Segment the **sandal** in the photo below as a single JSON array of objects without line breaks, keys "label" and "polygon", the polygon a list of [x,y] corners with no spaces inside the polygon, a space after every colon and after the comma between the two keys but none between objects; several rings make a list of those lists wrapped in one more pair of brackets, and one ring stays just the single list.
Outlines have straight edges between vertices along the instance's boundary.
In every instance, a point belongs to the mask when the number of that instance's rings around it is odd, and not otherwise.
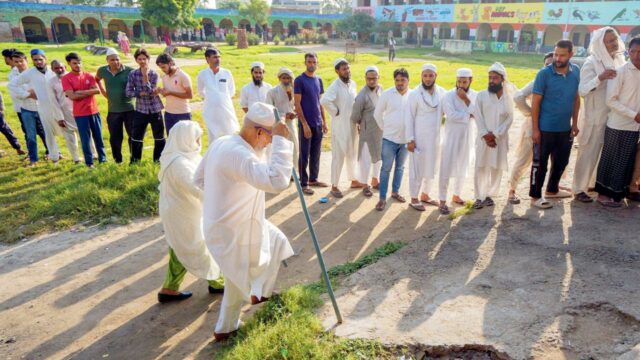
[{"label": "sandal", "polygon": [[399,194],[392,194],[391,197],[397,201],[401,203],[405,203],[406,201],[406,199],[402,196]]},{"label": "sandal", "polygon": [[602,206],[612,208],[618,208],[622,207],[622,202],[616,202],[615,200],[611,199],[603,201],[603,200],[598,199],[597,202],[601,204]]},{"label": "sandal", "polygon": [[302,192],[307,195],[312,195],[314,194],[314,190],[310,188],[307,186],[302,189]]},{"label": "sandal", "polygon": [[355,185],[352,183],[350,187],[352,189],[358,189],[366,187],[367,185],[360,183],[359,183]]},{"label": "sandal", "polygon": [[449,215],[450,213],[450,211],[447,205],[445,204],[441,204],[443,205],[439,205],[438,210],[439,208],[439,212],[443,215]]},{"label": "sandal", "polygon": [[386,205],[386,201],[384,200],[380,200],[376,205],[375,209],[378,211],[382,211],[384,210]]},{"label": "sandal", "polygon": [[519,197],[515,194],[514,194],[510,196],[509,195],[508,202],[511,204],[516,205],[521,203],[521,201]]},{"label": "sandal", "polygon": [[532,203],[532,205],[540,209],[548,209],[552,207],[552,204],[544,198],[541,198]]},{"label": "sandal", "polygon": [[340,190],[332,191],[334,190],[330,191],[330,193],[333,197],[338,198],[343,198],[343,195],[341,191]]},{"label": "sandal", "polygon": [[589,195],[584,192],[580,192],[580,193],[575,195],[575,199],[581,202],[586,203],[590,203],[594,201]]},{"label": "sandal", "polygon": [[478,199],[479,200],[476,200],[472,206],[472,208],[478,210],[483,208],[484,206],[484,205],[483,201]]},{"label": "sandal", "polygon": [[465,201],[461,199],[459,201],[453,200],[451,201],[454,203],[458,205],[465,205]]},{"label": "sandal", "polygon": [[491,197],[488,197],[483,201],[483,205],[488,207],[490,206],[494,206],[495,204],[495,203]]},{"label": "sandal", "polygon": [[329,187],[329,185],[325,183],[317,181],[313,182],[309,182],[308,185],[311,187]]},{"label": "sandal", "polygon": [[373,196],[373,192],[372,192],[370,187],[368,186],[364,188],[362,192],[365,197],[369,197]]},{"label": "sandal", "polygon": [[421,203],[428,204],[426,205],[438,206],[439,202],[435,200],[431,199],[427,199],[429,200],[421,200]]},{"label": "sandal", "polygon": [[410,203],[409,206],[418,211],[424,212],[426,209],[421,203]]}]

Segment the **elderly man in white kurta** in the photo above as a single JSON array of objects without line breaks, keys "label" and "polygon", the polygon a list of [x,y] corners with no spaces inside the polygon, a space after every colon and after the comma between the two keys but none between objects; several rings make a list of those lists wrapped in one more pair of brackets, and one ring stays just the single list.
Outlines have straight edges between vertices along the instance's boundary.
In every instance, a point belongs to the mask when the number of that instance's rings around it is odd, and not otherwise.
[{"label": "elderly man in white kurta", "polygon": [[439,182],[439,194],[440,202],[439,209],[442,215],[450,214],[450,210],[446,204],[449,181],[450,177],[455,179],[453,195],[453,202],[460,205],[465,204],[460,195],[466,178],[471,156],[471,143],[473,136],[472,120],[477,92],[470,88],[472,81],[472,70],[467,68],[459,68],[457,72],[456,88],[446,93],[443,102],[443,109],[445,116],[444,136],[441,151]]},{"label": "elderly man in white kurta", "polygon": [[426,64],[422,66],[421,84],[411,91],[408,101],[409,112],[407,112],[405,128],[410,160],[409,171],[409,182],[411,201],[410,205],[414,210],[425,211],[424,203],[437,206],[437,202],[429,197],[432,183],[435,177],[440,158],[440,134],[442,122],[443,110],[442,101],[446,93],[444,89],[436,84],[437,76],[437,67],[432,64]]},{"label": "elderly man in white kurta", "polygon": [[230,71],[220,66],[221,58],[221,54],[219,50],[214,48],[210,48],[205,51],[205,58],[209,66],[208,68],[200,71],[197,78],[197,86],[198,92],[203,99],[203,116],[208,132],[208,140],[209,144],[219,137],[236,133],[239,129],[239,124],[232,101],[235,91],[235,86],[234,79]]},{"label": "elderly man in white kurta", "polygon": [[351,122],[351,115],[357,91],[356,83],[351,79],[349,63],[345,59],[339,58],[334,63],[334,67],[338,77],[326,90],[321,100],[321,105],[328,111],[331,116],[331,133],[332,153],[331,174],[332,188],[330,192],[335,198],[342,198],[343,195],[338,186],[343,167],[346,163],[347,176],[351,183],[351,188],[359,188],[363,186],[358,182],[356,174],[357,152],[358,136],[355,124]]},{"label": "elderly man in white kurta", "polygon": [[513,106],[512,91],[509,84],[505,67],[500,63],[494,63],[489,69],[488,88],[479,93],[476,100],[474,115],[478,131],[475,148],[476,152],[474,187],[476,200],[473,207],[479,209],[485,206],[493,206],[495,201],[491,198],[497,194],[502,174],[508,167],[507,157],[509,148],[509,141],[508,132],[513,120]]},{"label": "elderly man in white kurta", "polygon": [[293,159],[293,165],[298,164],[298,153],[299,149],[298,140],[298,132],[297,125],[295,120],[297,116],[295,109],[295,102],[293,92],[293,72],[287,68],[280,68],[277,74],[280,83],[267,92],[266,103],[275,107],[279,111],[279,116],[284,118],[289,131],[289,140],[294,144]]},{"label": "elderly man in white kurta", "polygon": [[[203,212],[205,240],[209,249],[225,276],[225,291],[218,320],[214,334],[217,341],[227,340],[238,329],[241,307],[249,299],[254,304],[267,300],[271,296],[281,261],[293,255],[293,251],[285,235],[265,218],[265,192],[276,193],[287,188],[292,172],[292,156],[293,144],[287,139],[288,131],[284,122],[275,122],[274,107],[263,103],[256,103],[249,109],[240,133],[221,138],[210,147],[196,173],[195,182],[204,188],[204,208]],[[267,157],[266,147],[272,142],[270,157]]]},{"label": "elderly man in white kurta", "polygon": [[256,102],[265,102],[268,91],[272,89],[272,85],[264,81],[265,65],[261,62],[253,62],[251,65],[252,82],[249,83],[242,87],[240,95],[240,105],[244,112],[247,113],[249,108]]},{"label": "elderly man in white kurta", "polygon": [[593,200],[587,193],[595,184],[596,168],[604,142],[606,125],[609,111],[606,102],[606,93],[607,83],[617,75],[615,69],[625,64],[625,47],[616,30],[610,27],[603,27],[593,32],[589,48],[589,55],[580,71],[580,82],[578,90],[580,94],[584,99],[584,111],[580,111],[579,125],[580,131],[577,137],[579,145],[573,176],[573,184],[572,188],[575,198],[582,202],[592,202]]}]

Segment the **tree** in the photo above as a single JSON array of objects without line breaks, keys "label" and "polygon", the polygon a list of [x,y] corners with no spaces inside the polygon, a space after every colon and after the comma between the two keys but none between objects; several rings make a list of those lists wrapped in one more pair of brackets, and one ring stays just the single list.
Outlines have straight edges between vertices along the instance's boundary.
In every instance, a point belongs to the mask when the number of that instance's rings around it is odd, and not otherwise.
[{"label": "tree", "polygon": [[178,28],[196,27],[200,24],[194,17],[197,0],[141,0],[141,14],[142,18],[148,19],[151,24],[157,27],[161,27],[173,29]]},{"label": "tree", "polygon": [[347,14],[352,12],[351,4],[351,0],[325,0],[322,8],[322,12],[326,14],[343,14],[347,13]]},{"label": "tree", "polygon": [[249,0],[249,2],[245,3],[240,6],[239,11],[240,15],[245,16],[252,20],[256,23],[263,24],[267,22],[267,18],[269,11],[269,7],[268,3],[264,0]]},{"label": "tree", "polygon": [[347,33],[356,32],[365,34],[369,34],[374,32],[376,27],[375,19],[366,13],[358,12],[353,15],[343,19],[338,22],[336,27],[338,31]]},{"label": "tree", "polygon": [[217,6],[220,10],[221,9],[240,10],[239,9],[241,5],[241,1],[239,0],[224,0],[220,2],[219,2]]}]

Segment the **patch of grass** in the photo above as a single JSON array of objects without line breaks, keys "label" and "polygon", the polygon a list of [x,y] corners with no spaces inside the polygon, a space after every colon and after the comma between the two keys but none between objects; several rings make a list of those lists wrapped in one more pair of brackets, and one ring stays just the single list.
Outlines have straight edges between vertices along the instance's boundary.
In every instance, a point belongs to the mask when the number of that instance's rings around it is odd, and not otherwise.
[{"label": "patch of grass", "polygon": [[347,276],[354,273],[360,269],[376,262],[381,259],[394,253],[406,245],[406,243],[400,242],[389,242],[384,245],[375,249],[373,252],[355,261],[336,266],[332,268],[328,271],[330,277],[334,278]]},{"label": "patch of grass", "polygon": [[286,53],[297,52],[301,52],[301,50],[297,48],[293,47],[289,47],[283,46],[285,47],[272,47],[268,49],[268,52],[271,53]]}]

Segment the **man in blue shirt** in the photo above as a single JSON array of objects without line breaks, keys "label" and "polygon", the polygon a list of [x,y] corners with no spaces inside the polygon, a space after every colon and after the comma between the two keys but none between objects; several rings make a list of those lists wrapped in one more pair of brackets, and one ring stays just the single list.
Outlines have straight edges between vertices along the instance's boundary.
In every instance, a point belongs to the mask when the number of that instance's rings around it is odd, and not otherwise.
[{"label": "man in blue shirt", "polygon": [[550,208],[552,206],[542,195],[542,189],[546,175],[549,157],[553,158],[551,170],[545,193],[547,198],[570,196],[569,192],[565,194],[559,190],[559,182],[569,160],[573,139],[578,133],[577,121],[580,107],[580,98],[578,92],[580,77],[579,68],[570,62],[573,52],[573,43],[568,40],[561,40],[556,43],[554,51],[554,62],[540,70],[536,77],[533,90],[532,106],[532,117],[533,127],[532,138],[534,145],[534,157],[531,175],[530,194],[532,205],[542,209]]},{"label": "man in blue shirt", "polygon": [[[322,79],[314,75],[317,68],[318,59],[316,53],[306,53],[305,60],[306,71],[297,77],[294,82],[294,90],[295,108],[298,118],[300,148],[299,161],[299,169],[301,185],[304,193],[310,195],[315,192],[308,186],[323,187],[327,187],[328,185],[318,181],[321,149],[321,144],[323,136],[328,130],[326,123],[324,111],[320,104],[320,97],[324,92]],[[307,167],[309,167],[309,174],[307,174]]]}]

